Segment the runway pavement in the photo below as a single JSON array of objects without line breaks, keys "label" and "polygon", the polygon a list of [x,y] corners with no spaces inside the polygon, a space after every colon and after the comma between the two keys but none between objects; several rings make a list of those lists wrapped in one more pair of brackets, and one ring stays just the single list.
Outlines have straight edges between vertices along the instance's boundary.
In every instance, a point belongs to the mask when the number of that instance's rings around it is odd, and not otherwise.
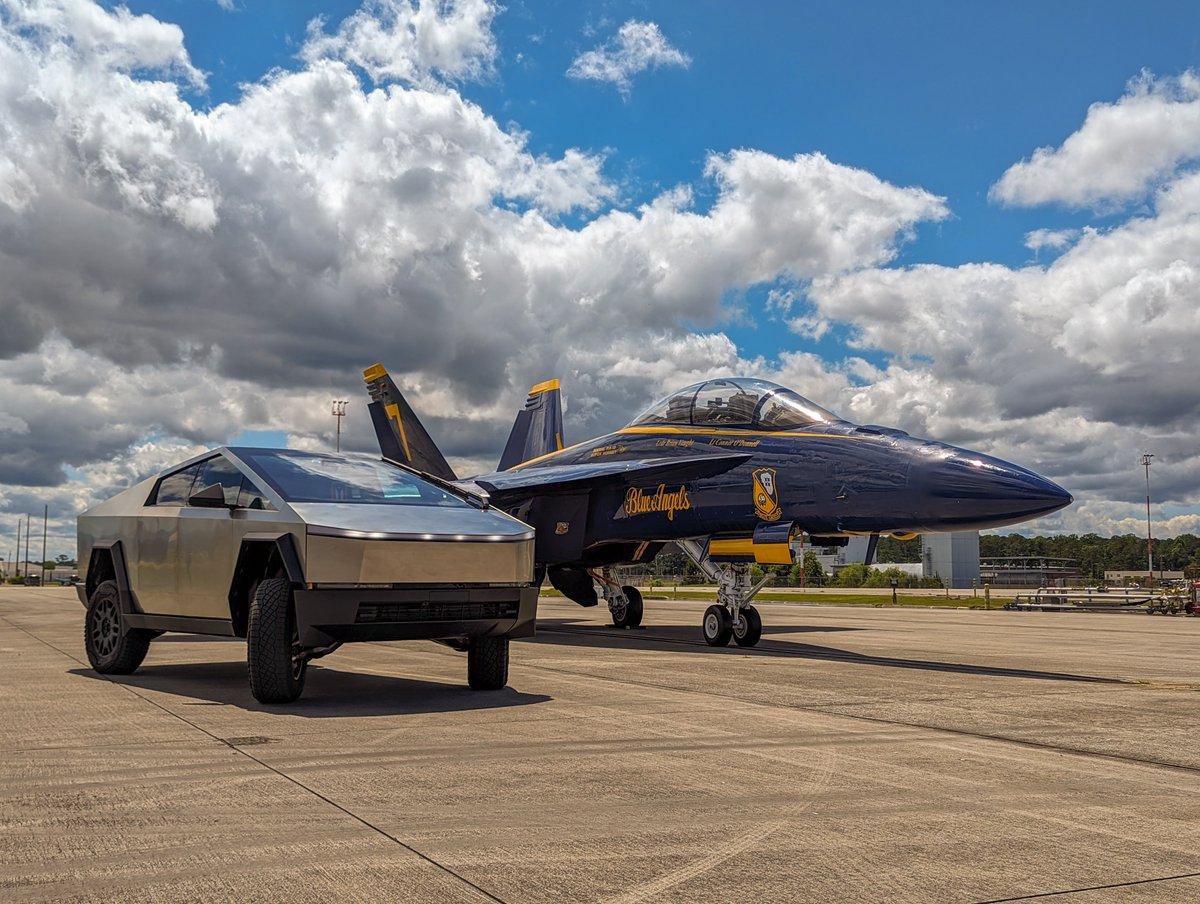
[{"label": "runway pavement", "polygon": [[0,597],[0,901],[314,901],[694,902],[707,901],[1200,901],[1200,618],[764,604],[765,638],[756,650],[708,649],[699,637],[702,603],[647,600],[646,629],[622,632],[607,625],[606,613],[543,598],[537,639],[513,644],[509,690],[487,693],[467,689],[465,656],[428,642],[348,645],[312,668],[303,699],[274,709],[255,704],[246,685],[243,642],[169,634],[155,641],[136,675],[109,680],[88,669],[82,641],[83,610],[70,589],[4,587]]}]

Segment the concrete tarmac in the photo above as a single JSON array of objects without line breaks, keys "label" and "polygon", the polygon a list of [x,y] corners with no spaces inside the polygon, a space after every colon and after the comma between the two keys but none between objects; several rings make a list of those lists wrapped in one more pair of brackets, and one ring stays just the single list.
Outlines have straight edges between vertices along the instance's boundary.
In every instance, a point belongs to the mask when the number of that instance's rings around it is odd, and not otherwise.
[{"label": "concrete tarmac", "polygon": [[603,611],[543,598],[537,639],[513,644],[509,689],[488,693],[467,689],[465,656],[428,642],[351,644],[311,667],[304,697],[292,706],[263,707],[249,696],[242,641],[165,634],[135,675],[106,679],[88,668],[82,641],[83,610],[70,589],[7,587],[0,589],[0,896],[3,902],[345,901],[468,902],[947,901],[1194,902],[1200,891],[1200,618],[763,604],[764,639],[753,651],[707,648],[699,635],[703,603],[648,600],[644,631],[614,630]]}]

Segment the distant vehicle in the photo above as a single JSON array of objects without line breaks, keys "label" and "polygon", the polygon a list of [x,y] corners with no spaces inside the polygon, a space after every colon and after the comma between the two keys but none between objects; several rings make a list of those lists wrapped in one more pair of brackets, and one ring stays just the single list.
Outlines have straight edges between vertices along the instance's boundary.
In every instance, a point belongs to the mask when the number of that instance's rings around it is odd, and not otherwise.
[{"label": "distant vehicle", "polygon": [[264,703],[290,702],[302,694],[308,662],[331,652],[343,642],[432,639],[467,653],[469,685],[477,689],[499,689],[507,683],[509,639],[533,634],[538,590],[534,577],[534,533],[528,526],[453,487],[376,457],[227,446],[192,458],[84,512],[78,519],[79,598],[86,608],[85,643],[89,662],[101,674],[128,674],[140,667],[153,638],[166,631],[246,637],[250,689]]},{"label": "distant vehicle", "polygon": [[28,586],[41,586],[41,575],[27,575],[25,578],[25,584]]}]

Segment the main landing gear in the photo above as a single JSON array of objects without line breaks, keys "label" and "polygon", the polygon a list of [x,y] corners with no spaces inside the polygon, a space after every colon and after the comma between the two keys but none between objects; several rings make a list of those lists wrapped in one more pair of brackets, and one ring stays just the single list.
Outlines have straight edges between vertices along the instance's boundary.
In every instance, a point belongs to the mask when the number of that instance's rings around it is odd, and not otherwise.
[{"label": "main landing gear", "polygon": [[760,641],[762,632],[761,616],[751,602],[766,582],[766,577],[756,585],[750,581],[750,565],[746,563],[734,563],[722,567],[711,561],[707,554],[705,542],[696,538],[675,541],[708,578],[717,584],[717,603],[706,610],[702,624],[704,639],[710,646],[726,646],[732,638],[740,647],[753,647]]},{"label": "main landing gear", "polygon": [[640,626],[644,611],[643,600],[640,593],[635,587],[628,585],[621,585],[614,578],[616,572],[612,567],[597,568],[587,571],[599,585],[612,617],[614,626],[618,627],[635,628]]}]

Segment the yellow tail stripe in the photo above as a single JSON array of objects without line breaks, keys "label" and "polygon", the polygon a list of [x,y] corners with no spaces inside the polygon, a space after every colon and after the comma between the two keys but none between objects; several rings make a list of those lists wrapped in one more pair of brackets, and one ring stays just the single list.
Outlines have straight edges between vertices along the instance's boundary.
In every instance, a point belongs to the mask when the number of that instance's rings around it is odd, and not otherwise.
[{"label": "yellow tail stripe", "polygon": [[382,377],[387,376],[387,372],[383,365],[378,363],[363,371],[363,377],[365,382],[369,383]]},{"label": "yellow tail stripe", "polygon": [[403,425],[398,406],[394,403],[386,407],[386,412],[390,418],[394,421],[397,426],[407,461],[412,463],[412,457],[407,440],[406,433]]}]

